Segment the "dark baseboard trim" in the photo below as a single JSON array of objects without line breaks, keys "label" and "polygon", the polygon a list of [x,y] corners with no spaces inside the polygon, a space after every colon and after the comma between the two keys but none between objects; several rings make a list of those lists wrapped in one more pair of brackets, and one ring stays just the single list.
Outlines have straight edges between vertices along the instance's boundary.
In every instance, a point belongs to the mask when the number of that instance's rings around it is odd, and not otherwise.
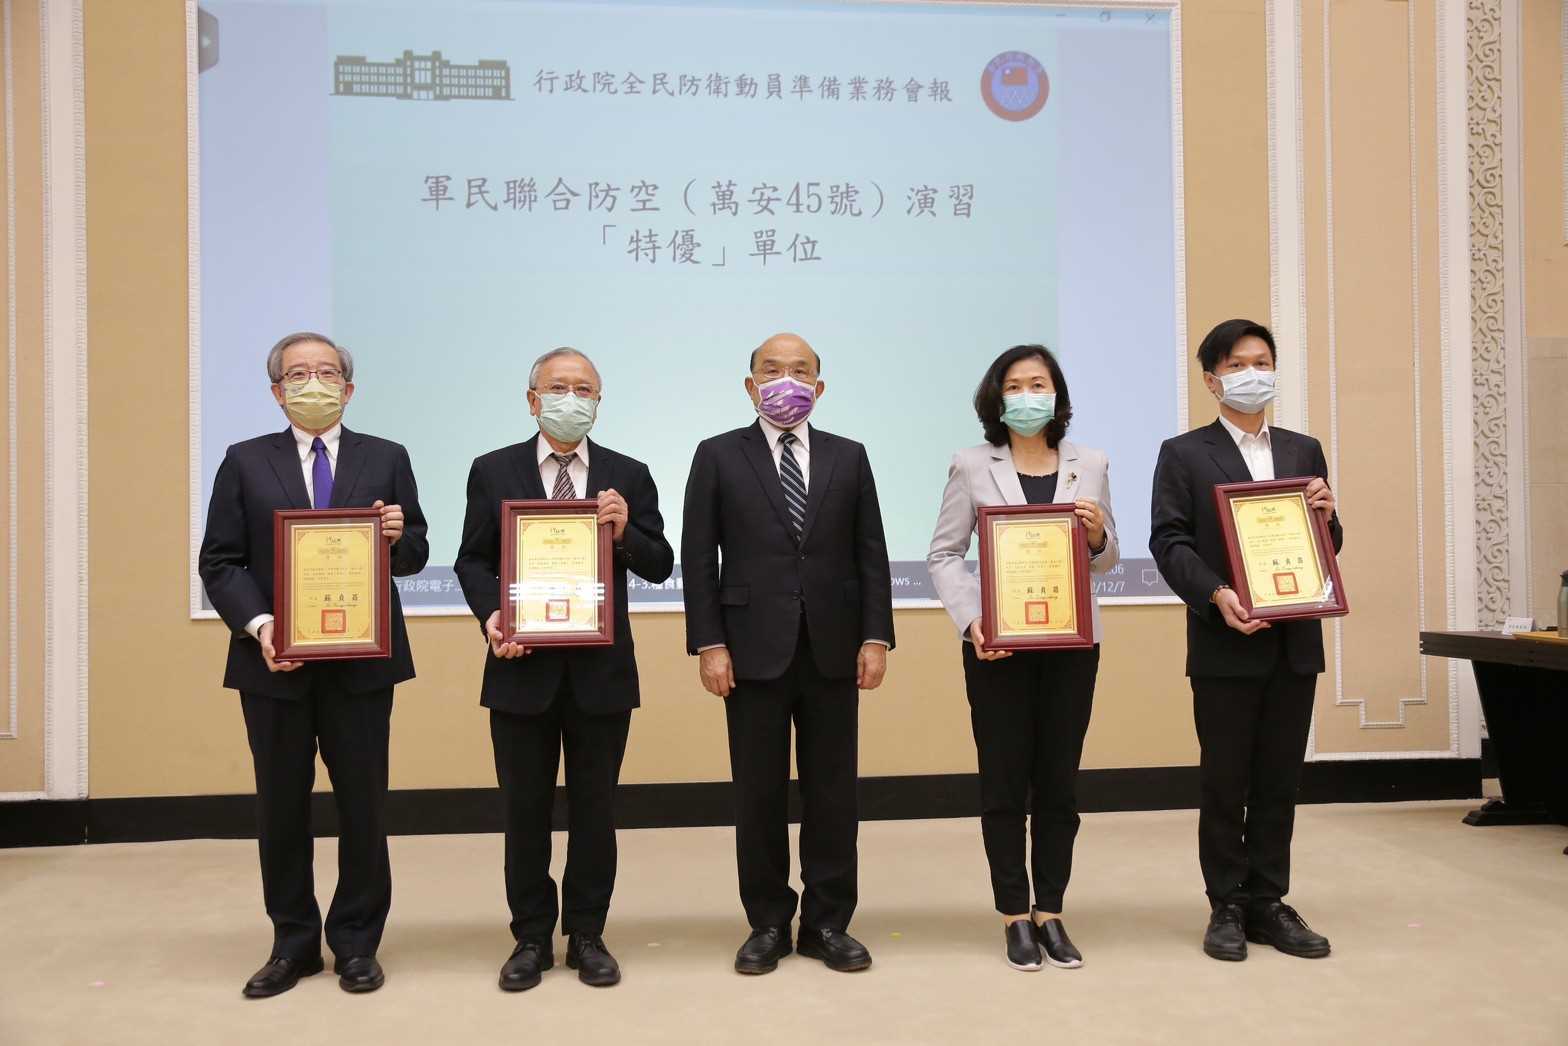
[{"label": "dark baseboard trim", "polygon": [[[254,796],[241,794],[0,803],[0,847],[151,841],[202,838],[254,839]],[[1479,798],[1482,762],[1477,759],[1419,759],[1308,763],[1304,768],[1300,796],[1302,803],[1374,802]],[[1198,767],[1087,769],[1078,776],[1079,806],[1084,813],[1195,808],[1200,794]],[[863,820],[969,817],[979,814],[979,786],[975,774],[864,777],[860,783],[860,807]],[[394,790],[387,799],[388,832],[397,835],[500,832],[500,798],[495,788]],[[730,782],[622,785],[617,795],[617,821],[621,828],[720,826],[734,823]],[[330,793],[313,796],[313,822],[318,837],[337,835],[337,817]],[[557,791],[555,818],[557,829],[565,825],[564,793]],[[799,820],[798,794],[791,785],[791,819]]]}]

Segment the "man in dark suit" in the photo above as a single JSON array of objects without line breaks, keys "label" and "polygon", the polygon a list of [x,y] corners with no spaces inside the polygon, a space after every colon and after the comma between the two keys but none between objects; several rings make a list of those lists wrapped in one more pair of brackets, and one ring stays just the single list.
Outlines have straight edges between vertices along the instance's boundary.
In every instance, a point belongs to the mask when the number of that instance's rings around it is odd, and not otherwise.
[{"label": "man in dark suit", "polygon": [[1331,946],[1282,900],[1289,888],[1290,847],[1301,767],[1312,718],[1315,684],[1324,667],[1321,625],[1315,620],[1270,623],[1250,618],[1227,581],[1228,567],[1213,491],[1218,484],[1311,476],[1307,503],[1327,520],[1337,551],[1344,541],[1321,447],[1314,437],[1267,425],[1264,412],[1275,390],[1275,345],[1268,328],[1238,318],[1219,324],[1202,342],[1198,354],[1206,385],[1219,402],[1219,420],[1163,443],[1154,474],[1150,547],[1162,576],[1187,605],[1188,667],[1201,752],[1200,861],[1212,910],[1203,949],[1215,959],[1244,960],[1247,942],[1270,944],[1289,954],[1312,958],[1326,956]]},{"label": "man in dark suit", "polygon": [[735,967],[741,973],[768,973],[789,953],[797,896],[791,886],[786,807],[792,720],[796,731],[802,799],[800,952],[842,972],[867,968],[869,951],[846,932],[857,901],[857,786],[858,690],[880,686],[894,639],[889,565],[873,475],[863,445],[808,426],[805,420],[824,389],[817,353],[799,336],[779,333],[753,351],[745,387],[760,418],[752,424],[703,441],[695,452],[685,496],[681,555],[689,653],[698,655],[704,689],[725,699],[731,765],[737,804],[736,839],[740,894],[752,931],[736,956]]},{"label": "man in dark suit", "polygon": [[[640,703],[638,673],[628,616],[627,571],[658,584],[672,574],[674,553],[664,534],[655,485],[646,465],[585,438],[597,414],[603,384],[591,360],[572,348],[545,353],[531,368],[527,399],[541,432],[529,440],[476,458],[470,471],[462,543],[454,568],[488,644],[480,703],[491,710],[491,735],[505,811],[505,878],[515,947],[499,973],[502,990],[522,991],[536,986],[554,963],[552,939],[558,916],[569,943],[565,962],[590,986],[609,986],[620,982],[621,970],[602,939],[615,880],[617,856],[613,804],[632,712]],[[613,646],[525,648],[505,641],[500,622],[501,504],[504,499],[597,499],[599,523],[612,526],[614,575],[607,586],[615,603]],[[559,903],[550,873],[552,804],[563,745],[569,826],[567,860]]]},{"label": "man in dark suit", "polygon": [[274,346],[266,359],[272,394],[290,421],[289,429],[230,446],[214,481],[198,569],[208,597],[231,632],[224,686],[239,691],[256,773],[259,842],[265,906],[275,928],[272,956],[244,987],[246,997],[274,996],[321,969],[322,920],[314,894],[310,804],[317,744],[329,772],[340,820],[338,885],[325,922],[325,937],[344,991],[373,991],[385,981],[376,953],[390,906],[391,884],[383,810],[388,786],[389,727],[394,685],[415,676],[396,586],[391,589],[391,658],[308,663],[276,661],[273,635],[274,510],[366,506],[380,510],[394,576],[418,573],[428,561],[427,531],[408,454],[400,444],[344,429],[340,416],[354,392],[352,356],[318,333],[288,335]]}]

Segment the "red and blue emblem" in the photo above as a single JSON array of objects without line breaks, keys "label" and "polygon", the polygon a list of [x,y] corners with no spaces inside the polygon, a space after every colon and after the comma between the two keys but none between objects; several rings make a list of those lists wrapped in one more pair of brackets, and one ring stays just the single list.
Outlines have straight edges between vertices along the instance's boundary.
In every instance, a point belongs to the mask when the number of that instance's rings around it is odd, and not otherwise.
[{"label": "red and blue emblem", "polygon": [[994,114],[1006,120],[1021,121],[1031,118],[1043,109],[1049,93],[1049,80],[1043,66],[1032,56],[1022,51],[1009,51],[998,55],[986,65],[981,77],[981,91],[984,101]]}]

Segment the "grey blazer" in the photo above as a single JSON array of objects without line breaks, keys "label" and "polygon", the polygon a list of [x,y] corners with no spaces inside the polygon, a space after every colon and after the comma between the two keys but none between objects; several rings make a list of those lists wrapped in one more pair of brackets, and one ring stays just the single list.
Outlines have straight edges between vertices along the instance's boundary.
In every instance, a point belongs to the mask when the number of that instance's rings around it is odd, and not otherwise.
[{"label": "grey blazer", "polygon": [[[978,520],[978,507],[1027,504],[1008,446],[985,444],[963,449],[954,454],[927,560],[928,570],[939,597],[966,642],[970,623],[981,616],[980,582],[965,560]],[[1091,560],[1091,573],[1105,573],[1119,561],[1119,548],[1110,496],[1107,456],[1101,451],[1062,440],[1058,446],[1059,462],[1056,502],[1061,503],[1089,497],[1099,503],[1105,519],[1106,544]],[[1102,629],[1097,598],[1092,598],[1094,640],[1101,642]]]}]

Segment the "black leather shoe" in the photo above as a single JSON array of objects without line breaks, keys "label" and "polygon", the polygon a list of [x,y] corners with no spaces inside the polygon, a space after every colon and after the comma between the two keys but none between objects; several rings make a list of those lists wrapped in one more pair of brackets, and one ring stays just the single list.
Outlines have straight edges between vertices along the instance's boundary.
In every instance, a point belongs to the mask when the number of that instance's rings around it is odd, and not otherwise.
[{"label": "black leather shoe", "polygon": [[361,993],[375,991],[385,983],[385,974],[378,960],[373,956],[353,956],[346,959],[336,959],[333,971],[339,975],[339,983],[342,990],[352,993]]},{"label": "black leather shoe", "polygon": [[792,952],[790,929],[787,925],[753,930],[748,938],[737,952],[734,965],[737,972],[752,975],[769,973],[775,970],[780,960]]},{"label": "black leather shoe", "polygon": [[1254,943],[1271,945],[1281,952],[1304,958],[1322,958],[1330,954],[1330,944],[1327,938],[1313,931],[1292,907],[1278,900],[1253,906],[1246,919],[1246,939]]},{"label": "black leather shoe", "polygon": [[1214,907],[1203,940],[1203,951],[1212,958],[1229,961],[1241,961],[1247,957],[1247,940],[1246,915],[1238,904],[1228,903]]},{"label": "black leather shoe", "polygon": [[1074,969],[1082,966],[1084,961],[1081,954],[1068,937],[1061,919],[1053,918],[1038,924],[1036,930],[1040,946],[1048,963],[1054,967],[1066,969]]},{"label": "black leather shoe", "polygon": [[1005,947],[1005,957],[1008,965],[1015,970],[1031,972],[1040,970],[1043,964],[1040,946],[1029,919],[1020,919],[1006,925],[1004,929]]},{"label": "black leather shoe", "polygon": [[309,976],[322,972],[325,964],[319,955],[313,958],[301,960],[274,956],[247,981],[243,989],[243,996],[251,998],[262,998],[274,996],[292,989],[301,977]]},{"label": "black leather shoe", "polygon": [[568,968],[577,970],[581,982],[594,987],[613,986],[621,981],[621,973],[618,963],[608,951],[600,934],[573,933],[569,936],[566,964]]},{"label": "black leather shoe", "polygon": [[872,961],[869,951],[859,942],[846,933],[829,929],[810,929],[802,928],[798,944],[798,951],[802,956],[822,960],[830,969],[840,972],[853,972],[868,968]]},{"label": "black leather shoe", "polygon": [[526,939],[519,941],[500,971],[499,986],[503,991],[518,992],[533,988],[541,982],[542,972],[551,969],[554,965],[553,949],[548,943]]}]

